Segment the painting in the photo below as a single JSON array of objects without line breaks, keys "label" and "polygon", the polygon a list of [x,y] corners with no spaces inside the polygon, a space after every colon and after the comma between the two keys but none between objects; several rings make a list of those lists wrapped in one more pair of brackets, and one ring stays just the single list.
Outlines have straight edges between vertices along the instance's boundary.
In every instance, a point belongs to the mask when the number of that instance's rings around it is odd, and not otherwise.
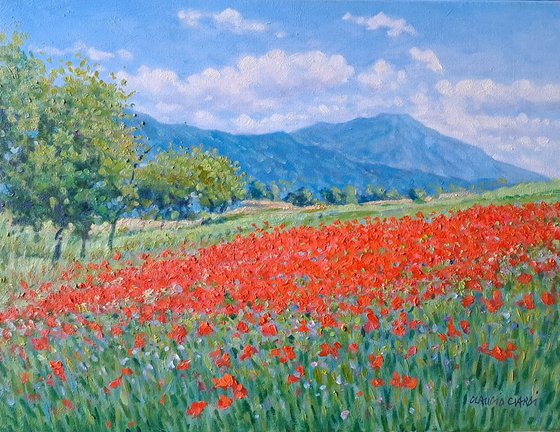
[{"label": "painting", "polygon": [[0,0],[0,431],[560,431],[560,331],[558,293],[560,281],[560,10],[556,2],[400,1],[161,0],[157,1]]}]

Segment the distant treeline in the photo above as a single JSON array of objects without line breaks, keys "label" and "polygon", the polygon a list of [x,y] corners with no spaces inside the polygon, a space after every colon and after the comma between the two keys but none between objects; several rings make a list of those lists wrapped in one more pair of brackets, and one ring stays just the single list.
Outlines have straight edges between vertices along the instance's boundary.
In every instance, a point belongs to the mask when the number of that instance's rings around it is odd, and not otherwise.
[{"label": "distant treeline", "polygon": [[[368,185],[362,192],[352,185],[347,185],[341,188],[335,186],[321,189],[318,194],[308,188],[302,187],[292,191],[286,191],[287,187],[285,185],[279,186],[275,181],[268,184],[255,180],[251,180],[247,187],[247,199],[260,200],[271,200],[288,202],[296,206],[308,206],[322,203],[327,204],[336,205],[359,204],[372,201],[395,200],[406,198],[421,202],[425,200],[428,196],[428,192],[422,188],[412,188],[405,193],[401,193],[395,189],[388,189],[378,186]],[[430,195],[435,197],[444,192],[443,188],[440,188]],[[447,191],[459,191],[464,189],[457,187],[449,187]]]}]

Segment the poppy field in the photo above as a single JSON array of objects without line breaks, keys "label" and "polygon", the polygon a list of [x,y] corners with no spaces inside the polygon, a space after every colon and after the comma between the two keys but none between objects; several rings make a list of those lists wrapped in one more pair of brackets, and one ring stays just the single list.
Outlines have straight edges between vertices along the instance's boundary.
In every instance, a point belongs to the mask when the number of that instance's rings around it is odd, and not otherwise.
[{"label": "poppy field", "polygon": [[14,294],[0,313],[1,430],[116,430],[121,431],[232,430],[552,430],[560,428],[558,384],[560,378],[558,286],[560,282],[560,203],[474,206],[465,210],[382,219],[376,218],[292,228],[266,223],[230,241],[197,249],[187,245],[155,255],[144,254],[133,262],[118,252],[109,260],[71,265],[56,278],[38,286],[21,279],[23,295]]}]

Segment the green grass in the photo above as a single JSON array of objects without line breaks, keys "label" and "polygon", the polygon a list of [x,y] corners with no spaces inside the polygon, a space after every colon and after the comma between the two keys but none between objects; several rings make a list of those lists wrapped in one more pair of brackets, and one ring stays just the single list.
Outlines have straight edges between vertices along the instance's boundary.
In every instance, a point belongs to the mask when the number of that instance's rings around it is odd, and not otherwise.
[{"label": "green grass", "polygon": [[[48,431],[78,430],[105,431],[109,420],[114,430],[147,431],[265,431],[304,431],[441,430],[446,431],[559,430],[560,397],[556,387],[560,371],[557,343],[559,336],[559,308],[539,305],[533,311],[522,310],[514,304],[526,288],[511,280],[504,288],[504,307],[497,313],[490,315],[479,302],[466,310],[454,294],[431,301],[409,311],[409,318],[427,323],[399,339],[391,331],[392,315],[382,319],[381,328],[370,333],[362,331],[363,317],[348,315],[340,320],[346,325],[318,332],[302,333],[293,331],[295,315],[288,312],[273,318],[279,332],[276,338],[262,336],[257,326],[251,326],[249,333],[235,337],[237,322],[244,317],[216,317],[213,335],[197,337],[198,318],[186,316],[179,322],[189,333],[180,346],[167,337],[171,324],[141,324],[132,319],[121,337],[110,337],[109,329],[120,322],[110,315],[94,318],[104,329],[105,337],[98,339],[94,331],[78,324],[77,334],[63,339],[51,338],[52,351],[36,351],[32,348],[28,337],[14,335],[11,342],[22,346],[27,355],[25,361],[16,356],[10,361],[0,363],[0,372],[5,379],[0,414],[3,431],[35,430]],[[227,411],[220,411],[215,406],[220,393],[232,397],[231,390],[214,390],[212,379],[229,372],[247,389],[248,398],[235,401]],[[517,346],[516,358],[501,362],[477,351],[483,343],[504,346],[512,340]],[[471,321],[471,333],[442,343],[439,335],[447,333],[446,320],[447,316]],[[393,388],[389,385],[394,371],[419,379],[415,390]],[[63,361],[68,381],[62,382],[55,377],[52,387],[44,382],[51,373],[49,361]],[[297,357],[283,364],[271,355],[270,350],[285,345],[293,347]],[[231,367],[220,369],[209,356],[218,347],[231,356]],[[192,401],[205,400],[209,405],[199,418],[193,419],[184,413]],[[320,357],[321,343],[341,343],[338,357]],[[536,279],[530,288],[534,293],[550,289],[558,280]],[[124,377],[122,386],[104,391],[126,365],[134,374]],[[290,385],[286,380],[299,364],[304,366],[306,375],[300,382]],[[241,361],[239,355],[248,343],[260,351],[249,360]],[[380,370],[370,368],[368,356],[380,354],[385,357]],[[146,347],[133,351],[135,334],[146,333]],[[191,361],[190,369],[184,372],[173,369],[179,358]],[[537,400],[529,406],[513,406],[517,397],[532,397]],[[474,403],[479,397],[503,399],[503,405]],[[385,380],[384,387],[374,388],[370,383],[375,377]],[[417,354],[407,360],[404,355],[411,346],[417,347]],[[61,399],[69,399],[76,408],[70,411],[63,407]],[[348,351],[349,343],[356,343],[359,348],[356,354]],[[10,345],[0,340],[0,352],[6,353]],[[22,384],[21,379],[26,370],[30,375],[29,382]],[[89,337],[95,345],[85,345],[83,337]],[[27,395],[36,395],[38,401],[28,402]],[[165,394],[165,405],[159,402]],[[347,419],[340,415],[347,410]],[[129,422],[137,423],[127,429]]]}]

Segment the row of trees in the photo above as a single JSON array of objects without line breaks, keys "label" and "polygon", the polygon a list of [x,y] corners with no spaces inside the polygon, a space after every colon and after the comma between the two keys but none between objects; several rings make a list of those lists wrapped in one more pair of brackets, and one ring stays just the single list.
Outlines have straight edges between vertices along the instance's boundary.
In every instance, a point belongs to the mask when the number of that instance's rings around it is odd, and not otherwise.
[{"label": "row of trees", "polygon": [[[247,198],[259,200],[257,199],[281,200],[292,203],[297,206],[304,206],[322,203],[336,205],[357,204],[371,201],[390,200],[404,198],[396,189],[388,190],[381,187],[375,187],[369,184],[364,191],[360,192],[353,185],[348,185],[342,188],[337,187],[325,188],[321,189],[318,195],[314,194],[310,189],[303,187],[291,192],[282,191],[273,181],[270,186],[258,181],[251,181],[248,186]],[[411,189],[408,196],[415,200],[420,197],[426,198],[426,193],[421,189]]]},{"label": "row of trees", "polygon": [[107,82],[83,60],[77,65],[69,62],[57,67],[49,67],[40,59],[22,49],[24,38],[15,33],[10,40],[0,33],[0,190],[2,204],[12,212],[14,223],[39,228],[49,220],[56,228],[53,262],[60,258],[63,233],[72,224],[82,239],[81,256],[84,256],[91,226],[95,223],[108,222],[111,226],[107,247],[112,248],[117,221],[124,215],[133,211],[155,212],[168,217],[187,215],[195,203],[212,211],[222,209],[230,202],[243,197],[245,184],[239,168],[226,158],[198,147],[189,152],[185,149],[164,151],[152,160],[146,160],[150,150],[146,142],[130,124],[130,116],[126,113],[131,95],[124,90],[125,82]]}]

